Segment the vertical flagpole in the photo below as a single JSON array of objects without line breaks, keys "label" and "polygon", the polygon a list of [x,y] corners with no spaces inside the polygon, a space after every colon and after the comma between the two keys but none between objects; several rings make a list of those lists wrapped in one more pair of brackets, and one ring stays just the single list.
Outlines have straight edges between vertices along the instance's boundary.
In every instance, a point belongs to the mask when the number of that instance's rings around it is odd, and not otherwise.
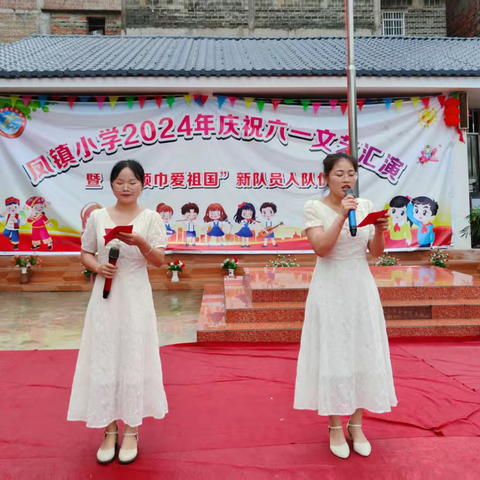
[{"label": "vertical flagpole", "polygon": [[[347,74],[347,87],[348,109],[349,141],[349,150],[351,155],[358,159],[358,143],[357,120],[357,113],[356,108],[357,104],[356,85],[356,72],[354,56],[354,25],[353,0],[345,0],[345,16],[346,38],[346,54],[347,62],[346,66]],[[358,178],[355,187],[355,193],[358,198],[359,195],[359,183]]]}]

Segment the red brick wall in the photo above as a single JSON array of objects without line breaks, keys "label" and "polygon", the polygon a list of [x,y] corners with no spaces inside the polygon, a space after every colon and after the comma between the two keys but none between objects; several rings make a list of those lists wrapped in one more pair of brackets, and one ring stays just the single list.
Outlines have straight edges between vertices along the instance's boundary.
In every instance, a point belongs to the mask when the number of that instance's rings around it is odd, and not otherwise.
[{"label": "red brick wall", "polygon": [[98,10],[107,11],[112,10],[121,12],[121,0],[101,0],[103,1],[95,0],[43,0],[43,10],[50,10],[57,11],[61,10],[78,11],[93,11]]},{"label": "red brick wall", "polygon": [[465,37],[473,37],[480,36],[480,0],[447,0],[447,32],[448,36]]},{"label": "red brick wall", "polygon": [[[38,32],[38,17],[39,13],[35,10],[25,8],[20,14],[13,11],[10,12],[6,11],[0,12],[0,43],[7,43],[17,41],[34,34]],[[33,3],[31,2],[23,1],[18,3]]]},{"label": "red brick wall", "polygon": [[[82,14],[56,13],[52,13],[50,20],[51,34],[68,35],[86,35],[88,32],[88,16],[83,13]],[[121,20],[120,15],[107,15],[105,17],[106,35],[121,35]]]}]

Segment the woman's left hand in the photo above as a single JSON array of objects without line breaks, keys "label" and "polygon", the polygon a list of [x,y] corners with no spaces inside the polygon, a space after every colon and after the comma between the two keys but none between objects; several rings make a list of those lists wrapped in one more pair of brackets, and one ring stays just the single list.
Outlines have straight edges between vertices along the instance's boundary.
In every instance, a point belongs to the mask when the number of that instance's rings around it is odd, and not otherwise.
[{"label": "woman's left hand", "polygon": [[387,213],[385,216],[380,218],[376,221],[374,225],[375,227],[375,233],[382,233],[389,229],[389,217]]},{"label": "woman's left hand", "polygon": [[119,232],[117,235],[117,238],[128,245],[136,246],[140,248],[145,246],[149,244],[148,243],[144,237],[136,232],[130,233]]}]

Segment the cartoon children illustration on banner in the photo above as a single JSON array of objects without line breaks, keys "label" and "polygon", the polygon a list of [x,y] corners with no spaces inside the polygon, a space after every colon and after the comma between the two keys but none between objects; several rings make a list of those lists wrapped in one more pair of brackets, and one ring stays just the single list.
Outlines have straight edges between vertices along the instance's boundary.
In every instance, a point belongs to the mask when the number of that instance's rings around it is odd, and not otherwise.
[{"label": "cartoon children illustration on banner", "polygon": [[172,229],[171,225],[171,221],[174,212],[172,207],[163,203],[161,203],[157,205],[156,210],[160,215],[164,221],[166,229],[167,235],[169,237],[170,237],[176,233],[175,230]]},{"label": "cartoon children illustration on banner", "polygon": [[391,243],[389,246],[393,248],[401,248],[405,246],[405,242],[408,247],[410,247],[412,240],[410,225],[407,214],[407,207],[411,200],[404,196],[396,196],[390,201],[389,208],[390,237]]},{"label": "cartoon children illustration on banner", "polygon": [[47,207],[46,201],[43,197],[33,196],[26,201],[27,211],[29,211],[29,216],[27,220],[28,223],[32,223],[32,250],[36,250],[40,248],[42,242],[47,245],[49,250],[53,250],[53,241],[46,227],[47,226],[53,227],[54,226],[45,215],[45,211]]},{"label": "cartoon children illustration on banner", "polygon": [[407,214],[410,221],[418,227],[417,236],[418,243],[420,248],[433,246],[435,239],[434,227],[433,222],[434,221],[439,209],[438,203],[426,196],[420,196],[413,199],[407,206]]},{"label": "cartoon children illustration on banner", "polygon": [[181,207],[181,213],[185,218],[177,221],[182,222],[187,224],[186,239],[186,247],[190,246],[195,247],[196,243],[197,234],[195,228],[196,222],[199,212],[199,208],[197,204],[193,203],[187,203]]},{"label": "cartoon children illustration on banner", "polygon": [[256,211],[254,205],[250,203],[244,202],[239,205],[236,213],[234,217],[234,222],[243,226],[236,234],[237,236],[241,237],[242,241],[241,248],[250,248],[250,238],[253,237],[253,233],[250,228],[250,225],[261,222],[256,220]]},{"label": "cartoon children illustration on banner", "polygon": [[20,200],[14,197],[10,197],[5,200],[6,210],[0,215],[0,219],[5,219],[5,227],[3,233],[3,235],[9,239],[12,245],[14,250],[18,250],[19,246],[20,238],[19,232],[20,226],[26,223],[25,215],[20,207]]},{"label": "cartoon children illustration on banner", "polygon": [[222,248],[224,244],[223,240],[225,236],[225,233],[220,225],[232,225],[228,220],[228,216],[225,211],[222,205],[218,203],[212,203],[207,207],[206,212],[204,218],[204,223],[211,224],[207,234],[209,238],[208,247],[210,247],[212,242],[216,245],[220,239],[220,245]]},{"label": "cartoon children illustration on banner", "polygon": [[274,230],[284,223],[280,222],[277,226],[273,226],[273,219],[277,213],[277,207],[274,203],[268,202],[264,202],[260,208],[260,214],[264,217],[265,221],[265,228],[258,234],[264,237],[264,243],[261,248],[266,248],[268,244],[268,239],[270,239],[273,246],[278,246],[275,241],[275,237]]}]

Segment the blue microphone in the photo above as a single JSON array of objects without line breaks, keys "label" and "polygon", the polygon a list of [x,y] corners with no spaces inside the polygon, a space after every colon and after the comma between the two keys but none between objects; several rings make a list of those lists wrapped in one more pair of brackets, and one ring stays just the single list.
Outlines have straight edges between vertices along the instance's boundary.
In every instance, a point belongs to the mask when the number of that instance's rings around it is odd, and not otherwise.
[{"label": "blue microphone", "polygon": [[[352,237],[355,237],[357,233],[357,229],[356,214],[355,210],[349,210],[348,214],[348,218],[350,231]],[[345,196],[351,196],[355,197],[354,190],[352,189],[347,189],[345,193]]]}]

